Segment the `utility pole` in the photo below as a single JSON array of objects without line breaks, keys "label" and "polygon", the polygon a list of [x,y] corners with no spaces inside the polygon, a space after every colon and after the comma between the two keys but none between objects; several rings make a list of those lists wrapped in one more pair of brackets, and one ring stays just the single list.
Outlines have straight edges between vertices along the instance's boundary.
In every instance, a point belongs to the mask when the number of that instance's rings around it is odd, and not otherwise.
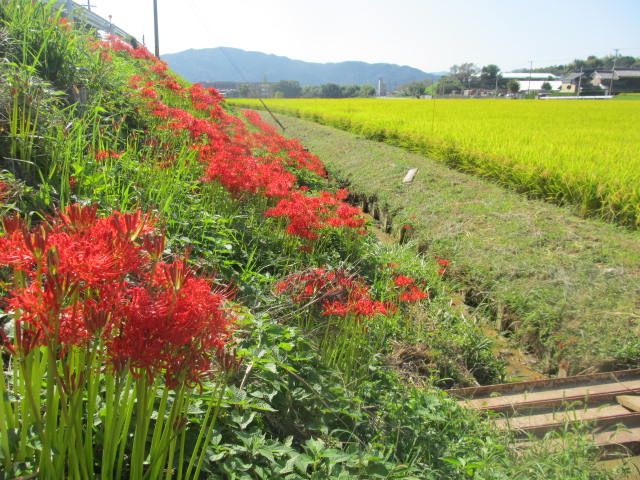
[{"label": "utility pole", "polygon": [[618,48],[614,49],[615,53],[614,57],[610,83],[609,90],[609,95],[613,95],[613,83],[615,74],[616,62],[619,50]]},{"label": "utility pole", "polygon": [[529,97],[531,89],[532,71],[532,67],[533,61],[531,60],[528,62],[530,63],[529,76],[528,86],[527,93],[527,97]]},{"label": "utility pole", "polygon": [[158,59],[160,57],[159,50],[159,38],[158,21],[157,4],[157,0],[153,0],[154,22],[155,47],[155,55]]},{"label": "utility pole", "polygon": [[498,85],[499,73],[496,73],[495,86],[495,98],[499,97],[498,96]]},{"label": "utility pole", "polygon": [[576,92],[576,96],[580,96],[581,84],[583,73],[583,68],[581,65],[579,80],[578,78],[578,83]]}]

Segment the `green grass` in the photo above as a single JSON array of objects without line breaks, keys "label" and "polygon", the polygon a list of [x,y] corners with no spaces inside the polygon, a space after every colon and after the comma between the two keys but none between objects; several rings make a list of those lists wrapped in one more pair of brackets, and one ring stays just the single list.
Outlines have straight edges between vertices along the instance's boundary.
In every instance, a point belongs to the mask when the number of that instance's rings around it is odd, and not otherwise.
[{"label": "green grass", "polygon": [[[461,289],[460,301],[490,312],[501,330],[514,337],[519,344],[540,357],[539,369],[554,372],[560,362],[567,362],[573,374],[588,368],[612,369],[640,365],[639,319],[640,310],[637,300],[640,296],[640,234],[596,220],[580,219],[567,210],[539,201],[526,199],[486,181],[450,169],[421,155],[292,117],[280,116],[288,135],[300,138],[311,151],[321,156],[335,175],[368,201],[371,212],[389,212],[397,239],[401,234],[403,225],[412,225],[414,245],[428,257],[441,256],[454,261],[450,273]],[[412,185],[403,186],[401,182],[408,168],[420,168]]]},{"label": "green grass", "polygon": [[[576,102],[532,102],[497,100],[403,100],[359,99],[338,100],[318,99],[272,99],[269,103],[270,108],[347,130],[365,137],[415,149],[458,169],[491,178],[518,191],[559,204],[570,204],[583,215],[593,215],[634,228],[640,225],[640,131],[637,126],[640,121],[640,109],[635,102],[580,101]],[[256,100],[233,100],[236,104],[260,107]]]},{"label": "green grass", "polygon": [[640,93],[624,93],[622,94],[616,95],[613,99],[619,101],[622,100],[629,100],[633,101],[640,100]]}]

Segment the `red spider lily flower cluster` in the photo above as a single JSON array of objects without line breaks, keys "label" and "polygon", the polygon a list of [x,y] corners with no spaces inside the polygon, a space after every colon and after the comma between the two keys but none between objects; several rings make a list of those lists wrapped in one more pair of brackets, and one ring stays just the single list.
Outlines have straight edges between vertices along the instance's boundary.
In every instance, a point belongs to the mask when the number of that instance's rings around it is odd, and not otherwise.
[{"label": "red spider lily flower cluster", "polygon": [[365,224],[365,219],[360,209],[349,205],[343,201],[346,196],[346,191],[342,190],[334,194],[322,191],[317,195],[306,195],[300,191],[294,191],[286,198],[280,200],[276,206],[266,211],[264,216],[271,217],[285,217],[289,221],[286,229],[287,233],[309,240],[316,240],[319,236],[319,232],[327,228],[348,228],[362,232]]},{"label": "red spider lily flower cluster", "polygon": [[429,297],[428,293],[416,285],[416,281],[412,278],[404,275],[397,275],[394,279],[394,284],[400,291],[398,299],[403,302],[407,302],[408,303],[420,301]]},{"label": "red spider lily flower cluster", "polygon": [[359,319],[388,314],[390,310],[389,305],[373,299],[369,290],[363,279],[342,269],[333,270],[325,268],[316,268],[312,270],[291,274],[276,284],[276,293],[288,295],[295,304],[303,304],[318,301],[322,315],[344,317],[351,315]]},{"label": "red spider lily flower cluster", "polygon": [[70,23],[68,19],[64,17],[60,17],[58,20],[58,24],[61,29],[65,31],[70,31],[72,28]]},{"label": "red spider lily flower cluster", "polygon": [[128,213],[115,212],[108,217],[98,218],[97,208],[73,205],[47,223],[29,230],[20,218],[5,218],[2,223],[5,233],[0,239],[0,266],[12,268],[16,279],[15,286],[9,293],[5,309],[15,317],[15,345],[27,354],[34,346],[49,345],[64,350],[71,346],[81,346],[98,339],[105,345],[108,358],[116,369],[127,368],[153,376],[163,374],[170,385],[180,382],[197,382],[200,375],[209,370],[217,349],[224,345],[233,317],[226,305],[227,295],[212,291],[209,281],[195,276],[181,259],[168,264],[161,260],[165,237],[156,233],[151,219],[140,212]]},{"label": "red spider lily flower cluster", "polygon": [[[321,192],[316,195],[306,194],[304,188],[298,186],[299,180],[296,172],[306,170],[325,177],[327,172],[318,157],[308,152],[297,140],[287,139],[277,133],[274,128],[264,122],[256,112],[246,111],[244,115],[251,129],[238,118],[228,114],[222,106],[223,98],[216,90],[196,84],[189,87],[181,87],[170,74],[165,63],[154,58],[144,49],[135,49],[118,39],[110,38],[106,44],[114,51],[127,53],[148,63],[146,76],[135,75],[130,78],[129,84],[146,107],[168,130],[186,132],[194,141],[194,147],[204,168],[203,180],[219,182],[237,198],[261,195],[279,202],[265,213],[268,217],[284,217],[288,219],[287,232],[306,240],[317,239],[321,230],[327,228],[347,228],[363,233],[365,221],[361,211],[345,202],[346,192],[333,193]],[[180,108],[170,106],[161,101],[160,89],[167,89],[185,101],[189,101],[199,116]]]},{"label": "red spider lily flower cluster", "polygon": [[300,142],[294,139],[288,139],[278,134],[272,126],[263,121],[259,114],[255,111],[249,110],[245,110],[243,113],[248,122],[252,125],[258,128],[259,132],[252,134],[251,139],[256,147],[262,148],[273,154],[283,154],[282,161],[288,165],[295,169],[305,169],[314,172],[323,177],[327,175],[326,169],[318,157],[312,154],[305,149]]},{"label": "red spider lily flower cluster", "polygon": [[107,159],[117,159],[121,157],[121,154],[113,151],[111,150],[98,150],[95,155],[95,158],[97,162],[103,161]]},{"label": "red spider lily flower cluster", "polygon": [[446,259],[442,258],[437,258],[437,262],[440,267],[438,270],[438,274],[442,276],[446,273],[447,269],[450,264],[450,261]]},{"label": "red spider lily flower cluster", "polygon": [[144,45],[140,45],[134,48],[129,44],[116,35],[109,35],[107,39],[101,43],[103,48],[108,48],[115,52],[125,52],[134,58],[147,60],[153,62],[160,61],[152,55]]}]

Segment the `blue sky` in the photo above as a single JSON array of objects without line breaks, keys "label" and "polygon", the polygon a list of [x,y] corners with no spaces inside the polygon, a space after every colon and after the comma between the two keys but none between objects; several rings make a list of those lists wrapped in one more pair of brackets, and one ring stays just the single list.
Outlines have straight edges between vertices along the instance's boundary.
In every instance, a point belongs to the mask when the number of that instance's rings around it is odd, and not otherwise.
[{"label": "blue sky", "polygon": [[[563,63],[592,54],[599,55],[612,54],[617,47],[620,54],[640,57],[640,0],[567,0],[554,2],[538,0],[486,0],[470,1],[424,0],[327,0],[319,1],[297,0],[158,0],[161,53],[171,53],[187,49],[225,46],[276,54],[307,61],[330,62],[353,60],[394,63],[413,66],[428,71],[448,70],[451,65],[469,61],[480,66],[496,62],[504,71],[528,66],[531,60],[534,66]],[[111,14],[114,23],[140,39],[144,37],[151,50],[153,43],[152,0],[94,0],[93,10],[106,17]]]}]

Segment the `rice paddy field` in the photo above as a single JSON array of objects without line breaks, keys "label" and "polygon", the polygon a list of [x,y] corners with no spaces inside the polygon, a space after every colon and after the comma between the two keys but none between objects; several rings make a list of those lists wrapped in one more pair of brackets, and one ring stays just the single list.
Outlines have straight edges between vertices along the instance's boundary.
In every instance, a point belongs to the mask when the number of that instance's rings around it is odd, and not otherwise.
[{"label": "rice paddy field", "polygon": [[[366,137],[417,150],[458,169],[491,178],[518,191],[562,205],[572,205],[582,215],[595,216],[635,229],[640,225],[640,104],[631,100],[607,101],[554,101],[367,99],[272,99],[267,103],[272,109],[350,131]],[[258,107],[258,101],[242,99],[232,101],[241,106]]]}]

